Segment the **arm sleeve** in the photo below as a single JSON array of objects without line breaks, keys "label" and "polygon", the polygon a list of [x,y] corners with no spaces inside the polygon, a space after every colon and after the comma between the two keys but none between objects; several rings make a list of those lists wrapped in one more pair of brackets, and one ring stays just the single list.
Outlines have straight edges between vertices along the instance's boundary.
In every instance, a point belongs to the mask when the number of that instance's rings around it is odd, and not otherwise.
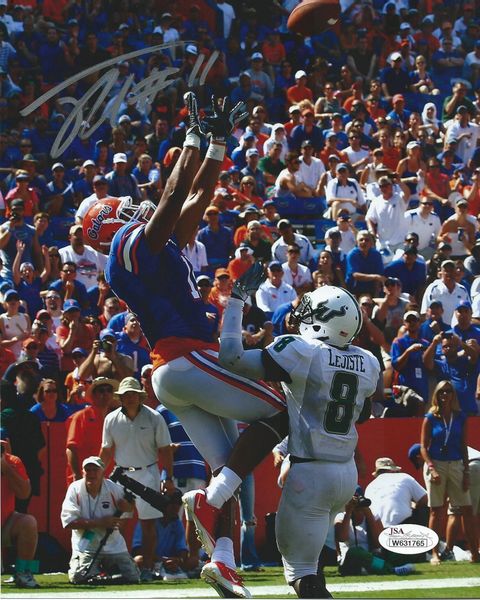
[{"label": "arm sleeve", "polygon": [[167,446],[171,443],[171,439],[167,424],[164,419],[160,414],[156,413],[155,420],[155,438],[157,447],[160,448]]},{"label": "arm sleeve", "polygon": [[392,362],[392,366],[397,369],[397,364],[399,356],[403,353],[403,350],[400,348],[398,340],[394,340],[391,346],[391,351],[390,351]]},{"label": "arm sleeve", "polygon": [[80,506],[78,502],[77,494],[75,490],[74,483],[72,483],[67,490],[65,498],[62,504],[60,519],[61,518],[62,525],[64,528],[70,523],[82,517]]},{"label": "arm sleeve", "polygon": [[415,479],[411,478],[410,485],[411,483],[411,491],[412,497],[415,502],[418,502],[422,497],[426,495],[426,491]]},{"label": "arm sleeve", "polygon": [[108,414],[104,421],[102,435],[102,447],[109,448],[113,447],[114,443],[111,433],[111,429],[110,426],[112,418],[108,419]]},{"label": "arm sleeve", "polygon": [[220,340],[220,347],[218,360],[221,366],[237,374],[253,379],[264,379],[266,375],[262,359],[262,351],[254,349],[245,351],[242,342],[242,319],[243,315],[242,311],[244,303],[240,300],[235,298],[230,298],[224,312],[223,321],[223,325]]}]

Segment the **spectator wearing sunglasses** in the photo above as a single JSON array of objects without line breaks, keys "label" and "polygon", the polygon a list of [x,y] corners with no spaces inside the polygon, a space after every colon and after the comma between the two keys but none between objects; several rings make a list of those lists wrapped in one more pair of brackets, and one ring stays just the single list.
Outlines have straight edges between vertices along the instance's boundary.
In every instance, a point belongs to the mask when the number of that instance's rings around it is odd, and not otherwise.
[{"label": "spectator wearing sunglasses", "polygon": [[73,412],[70,407],[60,401],[58,388],[55,380],[51,379],[43,379],[40,383],[37,394],[37,403],[29,410],[38,418],[40,422],[65,422]]},{"label": "spectator wearing sunglasses", "polygon": [[68,261],[63,264],[60,274],[60,278],[50,284],[49,292],[54,291],[58,293],[61,296],[62,300],[76,300],[79,304],[81,309],[85,310],[89,305],[89,299],[85,285],[76,279],[77,271],[76,263]]},{"label": "spectator wearing sunglasses", "polygon": [[[436,241],[441,228],[441,222],[439,216],[433,211],[434,207],[434,201],[430,196],[422,196],[418,207],[405,213],[405,218],[408,232],[407,237],[411,234],[415,234],[418,238],[417,249],[422,256],[427,260],[431,258],[436,248]],[[413,242],[407,241],[411,244]]]}]

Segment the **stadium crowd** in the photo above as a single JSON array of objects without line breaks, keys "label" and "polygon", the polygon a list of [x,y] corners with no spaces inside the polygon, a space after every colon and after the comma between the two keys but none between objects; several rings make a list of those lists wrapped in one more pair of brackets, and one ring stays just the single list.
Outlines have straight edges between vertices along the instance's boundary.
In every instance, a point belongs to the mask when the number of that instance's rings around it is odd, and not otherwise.
[{"label": "stadium crowd", "polygon": [[[172,414],[158,403],[151,387],[150,350],[136,316],[114,295],[104,277],[105,255],[90,247],[85,232],[91,224],[90,207],[109,198],[121,198],[126,209],[147,199],[157,204],[185,140],[184,91],[194,89],[204,114],[209,114],[211,94],[246,103],[250,117],[231,134],[215,194],[184,254],[189,258],[213,332],[219,333],[233,282],[257,260],[264,262],[267,278],[244,311],[243,334],[245,348],[264,348],[278,335],[294,331],[289,315],[304,293],[328,284],[345,287],[357,297],[365,320],[355,343],[377,356],[383,373],[372,401],[373,418],[424,416],[439,382],[451,382],[464,420],[479,413],[480,403],[480,12],[471,1],[342,1],[342,18],[336,26],[306,40],[289,32],[285,21],[298,0],[244,1],[99,0],[0,0],[0,357],[2,438],[23,462],[32,489],[16,494],[16,511],[26,513],[30,494],[38,495],[44,442],[40,422],[66,422],[69,483],[84,478],[83,466],[102,465],[83,460],[100,455],[104,418],[121,404],[116,388],[129,377],[137,380],[144,404],[162,415],[180,449],[173,459],[175,486],[185,492],[207,479],[204,465]],[[178,560],[164,564],[162,578],[194,568],[186,560],[187,545],[178,543]],[[51,149],[79,117],[83,98],[83,130],[54,154]],[[255,524],[250,494],[244,503],[246,529]],[[28,108],[37,98],[63,84],[63,88],[33,110]],[[155,88],[156,74],[163,73],[170,85]],[[116,77],[104,80],[88,95],[109,67]],[[147,77],[153,86],[149,97],[140,85]],[[198,547],[191,538],[190,556],[198,557]],[[153,53],[144,50],[159,44],[171,44]],[[342,543],[349,535],[339,518]],[[19,566],[29,573],[33,556]],[[112,65],[99,70],[98,64],[113,59]],[[175,523],[178,506],[166,520]],[[480,512],[477,493],[472,515]],[[18,585],[32,585],[27,576]]]}]

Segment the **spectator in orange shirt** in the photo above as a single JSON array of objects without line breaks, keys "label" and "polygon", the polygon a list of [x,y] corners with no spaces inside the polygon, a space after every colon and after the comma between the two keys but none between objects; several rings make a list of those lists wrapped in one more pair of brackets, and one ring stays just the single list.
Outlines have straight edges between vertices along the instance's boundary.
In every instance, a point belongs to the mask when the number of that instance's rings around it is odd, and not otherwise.
[{"label": "spectator in orange shirt", "polygon": [[472,185],[468,185],[464,187],[463,193],[468,203],[468,208],[467,213],[476,217],[480,214],[480,185],[479,183],[480,169],[477,168],[471,177]]},{"label": "spectator in orange shirt", "polygon": [[260,215],[260,210],[255,206],[248,206],[237,216],[244,222],[235,231],[233,241],[235,247],[238,247],[244,240],[247,234],[247,229],[248,223],[254,220],[258,220]]},{"label": "spectator in orange shirt", "polygon": [[352,106],[354,102],[360,100],[363,104],[363,96],[362,85],[361,81],[355,81],[352,85],[352,94],[346,98],[343,104],[343,109],[348,112],[352,111]]},{"label": "spectator in orange shirt", "polygon": [[308,100],[313,103],[313,95],[312,90],[307,87],[307,73],[303,70],[298,70],[295,74],[296,85],[290,87],[287,91],[287,100],[289,105],[293,105],[297,104],[303,100]]},{"label": "spectator in orange shirt", "polygon": [[328,169],[328,163],[330,155],[335,155],[339,158],[339,162],[347,162],[347,156],[344,152],[337,149],[338,137],[334,131],[329,131],[325,136],[325,145],[323,149],[318,156],[322,161],[326,169]]},{"label": "spectator in orange shirt", "polygon": [[228,265],[227,269],[230,275],[232,282],[234,282],[242,275],[246,272],[255,261],[253,257],[253,249],[248,246],[249,245],[240,244],[238,248],[235,251],[235,258],[230,261]]},{"label": "spectator in orange shirt", "polygon": [[223,313],[232,290],[232,281],[229,272],[226,268],[220,268],[215,271],[215,277],[212,289],[207,300],[216,307],[219,313],[220,319],[221,320]]},{"label": "spectator in orange shirt", "polygon": [[101,448],[103,425],[106,415],[117,405],[114,401],[113,393],[118,387],[117,381],[104,377],[97,377],[92,383],[88,391],[87,400],[92,404],[74,414],[67,422],[66,454],[67,458],[67,484],[82,478],[82,462],[86,457],[99,454]]},{"label": "spectator in orange shirt", "polygon": [[24,465],[20,458],[7,452],[8,442],[4,439],[6,435],[2,433],[1,448],[1,527],[2,551],[12,546],[16,546],[15,577],[15,582],[18,588],[34,589],[39,587],[32,573],[38,572],[38,561],[34,560],[38,539],[38,531],[36,519],[31,515],[15,511],[15,499],[24,500],[30,497],[31,485]]},{"label": "spectator in orange shirt", "polygon": [[280,34],[278,30],[272,30],[267,37],[262,46],[262,52],[265,62],[265,69],[269,74],[273,82],[275,78],[275,68],[281,65],[282,61],[286,59],[286,52],[285,47],[280,38]]},{"label": "spectator in orange shirt", "polygon": [[8,219],[11,215],[11,202],[15,199],[22,199],[24,203],[24,218],[32,218],[38,212],[39,204],[39,198],[35,190],[29,186],[30,177],[27,171],[18,169],[15,176],[16,186],[8,192],[5,199],[6,207],[6,216]]},{"label": "spectator in orange shirt", "polygon": [[[9,365],[13,364],[16,360],[16,358],[12,351],[7,348],[0,343],[0,379],[2,378],[5,372]],[[2,338],[0,331],[0,342]]]},{"label": "spectator in orange shirt", "polygon": [[383,128],[378,131],[377,136],[378,141],[380,145],[380,148],[383,152],[383,156],[382,163],[386,166],[393,171],[396,171],[398,164],[402,157],[401,152],[398,147],[393,147],[391,141],[391,137],[388,128]]},{"label": "spectator in orange shirt", "polygon": [[383,108],[381,108],[379,99],[373,95],[369,95],[366,99],[365,103],[367,108],[368,112],[373,120],[375,121],[379,118],[385,118],[387,113]]}]

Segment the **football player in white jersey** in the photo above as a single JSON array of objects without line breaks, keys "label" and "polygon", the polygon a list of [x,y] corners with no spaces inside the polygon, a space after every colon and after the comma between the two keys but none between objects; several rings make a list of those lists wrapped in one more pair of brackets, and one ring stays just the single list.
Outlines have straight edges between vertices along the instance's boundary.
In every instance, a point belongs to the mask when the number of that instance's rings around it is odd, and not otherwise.
[{"label": "football player in white jersey", "polygon": [[[357,484],[357,472],[354,460],[354,453],[358,438],[355,422],[368,419],[370,404],[367,400],[375,391],[380,371],[378,360],[370,352],[351,344],[362,324],[361,310],[355,298],[346,290],[332,286],[325,286],[304,295],[293,316],[298,325],[299,335],[282,335],[264,350],[243,350],[241,328],[243,303],[256,286],[259,266],[254,265],[236,284],[224,314],[219,360],[223,367],[248,378],[281,381],[287,400],[290,423],[288,449],[292,465],[284,486],[276,521],[277,543],[283,559],[286,580],[301,598],[332,597],[326,588],[324,576],[317,574],[318,559],[326,538],[329,526],[335,516],[352,496]],[[213,479],[205,492],[206,503],[218,509],[227,496],[228,472],[226,477]],[[204,512],[196,514],[192,501],[187,504],[202,539],[213,525],[211,514],[203,522]],[[196,492],[190,492],[192,500]]]}]

